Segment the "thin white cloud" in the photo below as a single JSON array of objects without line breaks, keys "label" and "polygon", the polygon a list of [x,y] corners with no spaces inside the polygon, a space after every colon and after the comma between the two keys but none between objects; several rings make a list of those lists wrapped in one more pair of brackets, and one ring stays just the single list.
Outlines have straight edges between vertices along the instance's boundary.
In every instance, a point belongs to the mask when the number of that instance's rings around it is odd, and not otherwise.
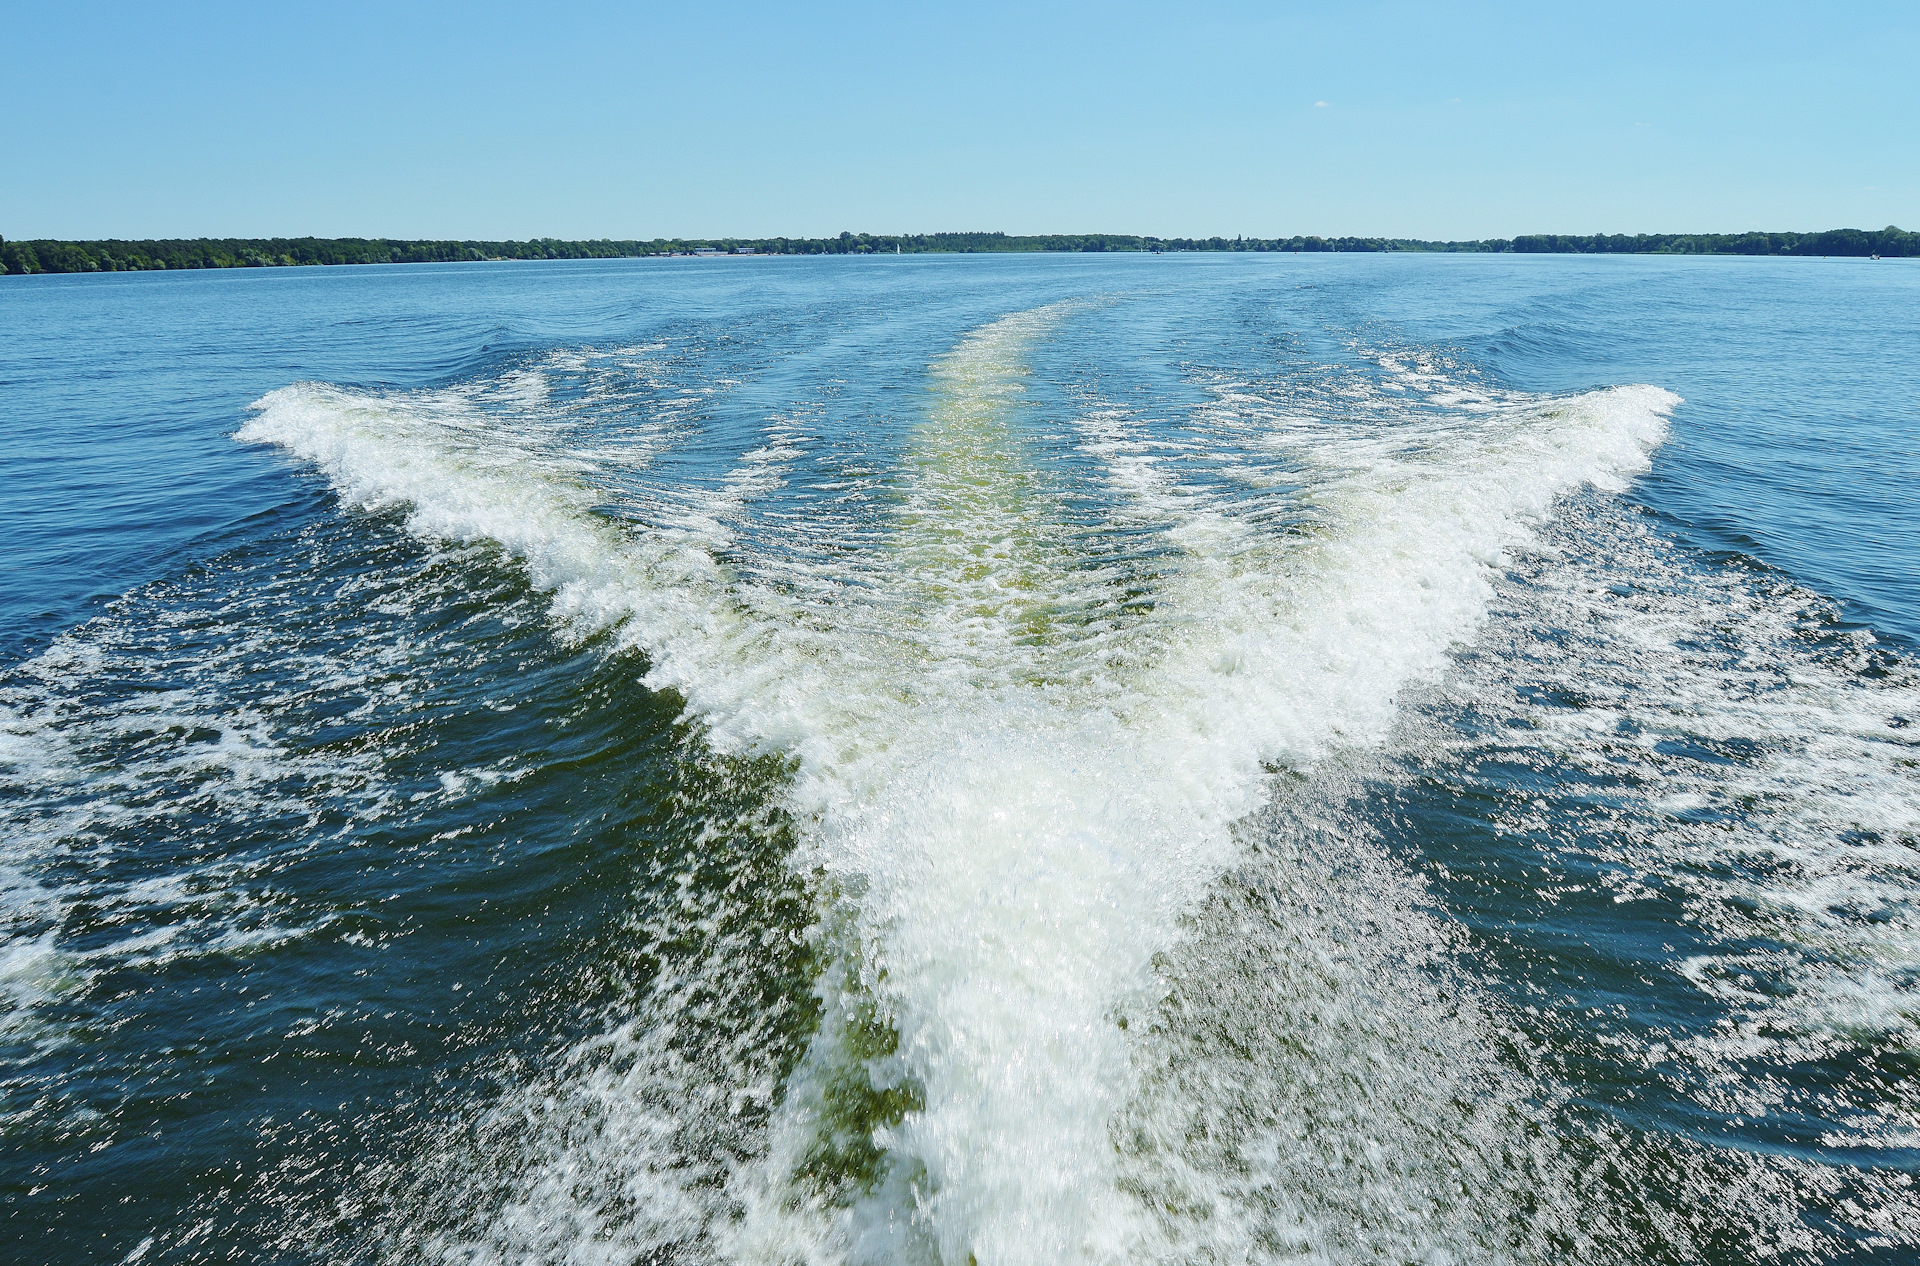
[{"label": "thin white cloud", "polygon": [[1329,103],[1324,100],[1314,102],[1315,108],[1329,108]]}]

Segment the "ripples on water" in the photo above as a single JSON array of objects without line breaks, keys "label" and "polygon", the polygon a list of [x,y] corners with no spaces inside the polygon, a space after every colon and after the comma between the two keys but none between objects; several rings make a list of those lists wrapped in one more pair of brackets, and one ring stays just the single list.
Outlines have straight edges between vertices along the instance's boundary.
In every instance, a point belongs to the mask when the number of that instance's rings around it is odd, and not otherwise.
[{"label": "ripples on water", "polygon": [[[1272,258],[672,261],[189,277],[31,278],[0,290],[0,322],[19,335],[6,396],[24,454],[2,471],[26,566],[4,594],[22,648],[0,672],[0,1105],[13,1250],[45,1260],[583,1262],[1324,1262],[1910,1260],[1919,1247],[1920,1047],[1915,607],[1897,576],[1914,555],[1912,371],[1850,360],[1855,326],[1912,324],[1912,271],[1804,262]],[[1792,305],[1811,329],[1766,343],[1764,313]]]}]

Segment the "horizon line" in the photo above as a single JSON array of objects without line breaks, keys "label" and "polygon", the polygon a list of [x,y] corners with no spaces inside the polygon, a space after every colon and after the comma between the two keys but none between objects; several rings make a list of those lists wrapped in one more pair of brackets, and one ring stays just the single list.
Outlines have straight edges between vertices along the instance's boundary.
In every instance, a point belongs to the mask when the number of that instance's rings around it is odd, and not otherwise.
[{"label": "horizon line", "polygon": [[276,238],[0,239],[0,274],[67,273],[634,257],[887,254],[1144,253],[1296,253],[1625,254],[1920,258],[1920,235],[1891,225],[1879,230],[1841,228],[1809,232],[1750,230],[1742,233],[1576,234],[1522,234],[1507,238],[1448,240],[1372,236],[1259,238],[1212,236],[1203,238],[1104,233],[1015,235],[996,230],[893,234],[843,232],[831,237],[429,239],[285,237]]}]

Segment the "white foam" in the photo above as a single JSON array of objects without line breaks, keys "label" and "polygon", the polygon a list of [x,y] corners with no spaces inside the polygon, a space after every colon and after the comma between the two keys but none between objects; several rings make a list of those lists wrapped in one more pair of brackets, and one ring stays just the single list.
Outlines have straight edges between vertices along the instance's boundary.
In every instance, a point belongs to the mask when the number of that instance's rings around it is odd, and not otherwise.
[{"label": "white foam", "polygon": [[[1512,640],[1465,664],[1449,685],[1447,698],[1523,726],[1529,750],[1590,781],[1579,794],[1606,806],[1607,822],[1591,842],[1626,896],[1655,884],[1685,896],[1696,918],[1737,948],[1689,958],[1684,977],[1733,1007],[1749,1051],[1773,1041],[1785,1056],[1802,1035],[1869,1035],[1920,1050],[1920,917],[1912,898],[1920,879],[1920,744],[1910,722],[1920,715],[1920,685],[1911,666],[1888,655],[1866,633],[1835,631],[1826,602],[1780,579],[1737,568],[1704,568],[1615,509],[1596,503],[1545,542],[1549,550],[1521,557],[1501,599]],[[1501,746],[1502,723],[1447,738],[1454,760],[1472,761]],[[1536,829],[1541,816],[1506,813],[1502,820],[1516,829]],[[1610,543],[1604,555],[1585,552],[1595,540]]]},{"label": "white foam", "polygon": [[[1643,468],[1675,397],[1648,387],[1556,399],[1515,397],[1339,424],[1235,383],[1200,414],[1194,441],[1256,493],[1250,500],[1202,495],[1159,468],[1120,410],[1085,421],[1081,434],[1135,520],[1165,523],[1151,612],[1121,619],[1115,593],[1141,569],[1084,557],[1056,488],[1028,459],[1020,421],[1026,348],[1071,309],[1017,315],[978,330],[933,368],[933,402],[899,473],[900,500],[883,553],[801,588],[732,573],[713,554],[742,542],[726,525],[777,484],[782,449],[757,449],[728,482],[728,498],[700,522],[624,528],[590,513],[609,476],[588,460],[562,469],[536,446],[448,420],[418,399],[301,385],[267,395],[238,438],[277,444],[318,466],[350,505],[404,509],[409,530],[434,539],[493,542],[522,561],[562,628],[645,648],[651,685],[679,690],[720,752],[780,751],[797,761],[788,801],[804,839],[796,860],[832,903],[823,946],[838,956],[820,985],[828,1020],[789,1086],[757,1161],[733,1173],[721,1196],[674,1179],[680,1124],[653,1120],[632,1078],[667,1067],[643,1018],[624,1032],[630,1071],[575,1088],[598,1124],[547,1136],[531,1190],[481,1236],[438,1245],[463,1261],[616,1259],[700,1236],[735,1260],[1019,1262],[1118,1261],[1153,1241],[1155,1216],[1124,1184],[1109,1127],[1142,1090],[1128,1037],[1111,1019],[1115,1007],[1159,997],[1152,961],[1182,939],[1182,922],[1237,853],[1232,827],[1264,802],[1275,763],[1300,768],[1387,734],[1406,685],[1435,676],[1486,616],[1493,570],[1563,494],[1586,484],[1612,489]],[[910,1088],[913,1110],[870,1123],[883,1160],[871,1187],[796,1189],[794,1169],[827,1129],[834,1087],[851,1075],[872,1093]],[[620,1218],[579,1196],[582,1173],[603,1164],[625,1176]],[[879,1055],[860,1048],[840,1018],[871,1013],[898,1041]],[[1300,512],[1300,531],[1264,530],[1280,499]]]},{"label": "white foam", "polygon": [[[358,636],[341,639],[331,614],[309,607],[303,620],[286,589],[309,581],[255,561],[222,564],[117,601],[101,616],[59,636],[47,650],[0,676],[0,773],[8,793],[0,804],[0,953],[9,965],[0,996],[0,1026],[29,1047],[66,1040],[49,1004],[76,999],[103,973],[199,956],[244,953],[323,930],[337,917],[331,909],[304,907],[271,879],[288,860],[283,829],[305,850],[322,821],[370,821],[400,811],[379,750],[352,744],[308,744],[295,728],[318,700],[342,723],[368,723],[412,707],[426,645],[364,636],[370,608],[405,618],[418,606],[445,600],[447,582],[419,584],[411,569],[368,568],[332,589]],[[303,547],[325,558],[328,545],[309,539]],[[493,771],[469,770],[464,776],[487,780]]]}]

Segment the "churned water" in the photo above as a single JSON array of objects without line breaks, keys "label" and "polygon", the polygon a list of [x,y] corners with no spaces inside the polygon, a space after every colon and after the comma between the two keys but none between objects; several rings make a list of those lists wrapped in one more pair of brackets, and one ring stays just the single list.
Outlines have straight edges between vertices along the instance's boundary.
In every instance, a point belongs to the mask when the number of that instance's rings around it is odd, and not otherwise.
[{"label": "churned water", "polygon": [[0,283],[0,526],[0,1174],[4,1257],[22,1261],[870,1264],[1920,1261],[1920,594],[1920,272],[1902,261],[1250,256],[668,260],[19,278]]}]

